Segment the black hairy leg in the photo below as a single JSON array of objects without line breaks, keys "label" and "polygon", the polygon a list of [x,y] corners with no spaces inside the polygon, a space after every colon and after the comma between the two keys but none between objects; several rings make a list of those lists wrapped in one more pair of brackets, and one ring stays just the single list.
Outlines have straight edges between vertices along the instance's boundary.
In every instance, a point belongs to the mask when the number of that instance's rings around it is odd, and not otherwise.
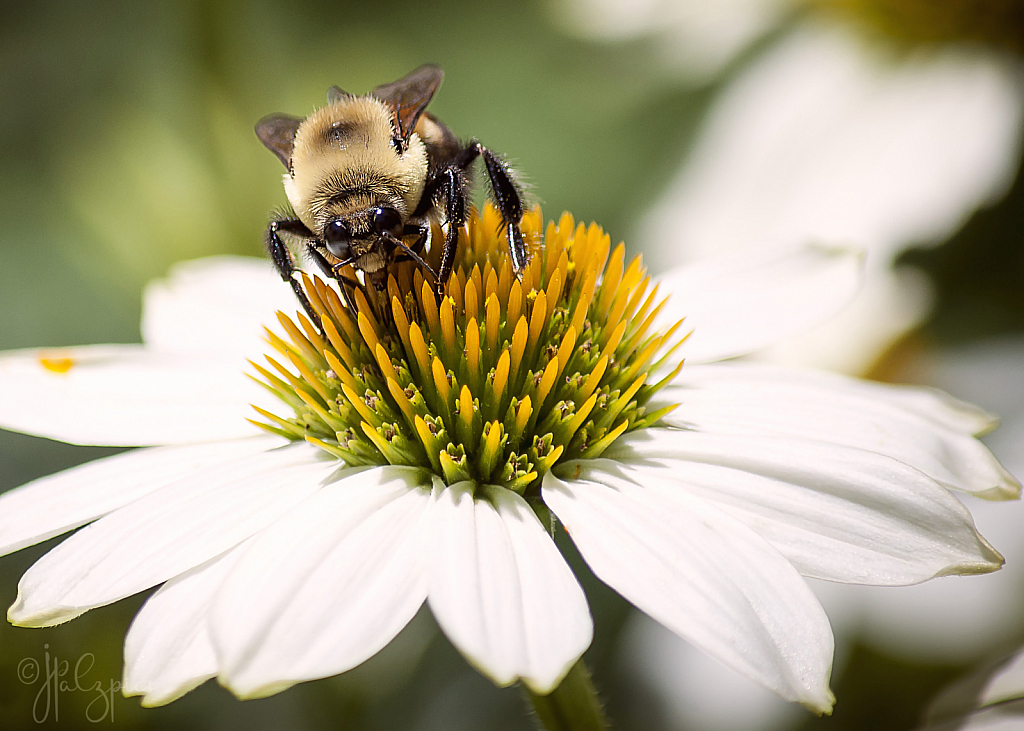
[{"label": "black hairy leg", "polygon": [[516,274],[521,273],[528,263],[521,228],[523,214],[522,193],[513,178],[508,166],[500,157],[473,138],[455,159],[455,163],[461,170],[465,170],[479,157],[483,158],[491,190],[491,196],[496,204],[506,231],[512,265]]},{"label": "black hairy leg", "polygon": [[290,285],[303,308],[316,328],[322,332],[322,326],[318,315],[312,306],[295,275],[296,270],[295,263],[289,250],[280,237],[279,232],[291,234],[304,240],[308,249],[315,251],[314,244],[316,240],[312,233],[298,218],[282,218],[272,220],[268,226],[265,236],[265,244],[276,269],[283,280]]},{"label": "black hairy leg", "polygon": [[458,232],[465,220],[465,209],[468,192],[466,188],[465,173],[479,157],[483,157],[487,172],[491,196],[497,207],[506,231],[512,265],[516,274],[520,274],[528,263],[521,228],[523,213],[522,194],[507,165],[500,157],[474,139],[469,142],[448,164],[438,170],[427,182],[419,205],[413,215],[422,216],[436,204],[439,197],[444,199],[446,208],[445,212],[448,228],[437,279],[437,293],[442,296],[453,267],[457,244]]},{"label": "black hairy leg", "polygon": [[466,192],[464,184],[462,171],[453,166],[449,166],[442,171],[440,191],[444,197],[446,209],[445,216],[448,228],[442,252],[440,264],[435,285],[439,300],[443,298],[445,288],[452,272],[458,244],[458,233],[465,221],[465,214]]}]

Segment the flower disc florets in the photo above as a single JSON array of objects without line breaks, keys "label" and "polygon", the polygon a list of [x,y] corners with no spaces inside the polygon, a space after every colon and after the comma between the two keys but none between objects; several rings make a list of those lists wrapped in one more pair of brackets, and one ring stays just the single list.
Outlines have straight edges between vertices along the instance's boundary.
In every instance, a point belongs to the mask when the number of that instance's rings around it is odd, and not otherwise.
[{"label": "flower disc florets", "polygon": [[[258,409],[269,422],[258,425],[292,440],[304,439],[352,465],[409,465],[429,468],[448,484],[466,480],[502,486],[523,494],[560,460],[598,457],[620,434],[653,424],[672,407],[647,414],[645,402],[675,375],[681,363],[657,383],[649,384],[647,376],[669,361],[673,348],[663,348],[680,323],[663,334],[650,329],[662,305],[638,256],[626,265],[621,242],[609,255],[610,239],[599,226],[576,225],[568,213],[542,235],[540,209],[529,212],[521,224],[531,260],[519,280],[512,272],[498,214],[490,205],[464,227],[446,295],[438,305],[432,285],[412,261],[393,265],[386,295],[361,284],[351,290],[354,312],[337,292],[318,278],[303,275],[304,288],[321,321],[322,333],[303,315],[278,315],[285,337],[268,332],[268,340],[285,361],[267,356],[271,369],[254,364],[267,386],[295,411],[289,419]],[[435,247],[424,256],[436,270],[440,251]],[[437,229],[431,240],[442,240]]]}]

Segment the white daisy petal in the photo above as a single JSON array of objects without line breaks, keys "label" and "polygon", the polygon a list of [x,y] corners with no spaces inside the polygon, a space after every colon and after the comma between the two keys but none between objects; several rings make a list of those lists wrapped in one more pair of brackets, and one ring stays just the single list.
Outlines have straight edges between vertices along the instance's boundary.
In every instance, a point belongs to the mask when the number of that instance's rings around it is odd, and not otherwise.
[{"label": "white daisy petal", "polygon": [[827,712],[835,700],[828,688],[833,642],[827,618],[810,589],[788,561],[753,531],[711,505],[681,490],[672,496],[648,490],[633,482],[610,460],[570,462],[556,471],[574,478],[564,481],[548,473],[543,480],[543,500],[565,525],[580,552],[595,574],[643,611],[721,661],[790,700],[796,700],[819,712]]},{"label": "white daisy petal", "polygon": [[41,478],[0,495],[0,556],[16,551],[83,525],[188,475],[252,454],[256,454],[282,445],[284,440],[271,436],[258,436],[251,438],[194,445],[151,448],[108,457]]},{"label": "white daisy petal", "polygon": [[918,469],[949,488],[963,490],[988,499],[1014,499],[1020,496],[1020,485],[967,429],[966,405],[958,404],[936,390],[892,386],[848,378],[828,373],[743,364],[686,367],[672,386],[659,395],[659,399],[683,405],[664,419],[666,424],[707,433],[723,434],[787,436],[868,450],[890,456]]},{"label": "white daisy petal", "polygon": [[303,443],[240,458],[212,469],[203,470],[153,492],[87,526],[39,559],[22,577],[17,600],[8,612],[9,621],[22,626],[47,626],[67,621],[94,607],[105,605],[170,579],[237,545],[314,491],[338,469],[338,463],[314,447]]},{"label": "white daisy petal", "polygon": [[212,617],[213,640],[220,660],[220,681],[240,697],[261,697],[280,691],[298,682],[340,673],[361,663],[383,648],[412,619],[426,597],[431,488],[431,477],[423,470],[404,467],[384,467],[364,470],[326,487],[259,534],[229,576],[215,600]]},{"label": "white daisy petal", "polygon": [[262,433],[245,419],[254,415],[248,404],[255,403],[275,407],[279,404],[263,389],[243,374],[246,364],[240,356],[212,356],[204,357],[155,353],[137,345],[104,345],[54,349],[10,351],[0,355],[0,428],[41,436],[74,444],[102,446],[148,446],[193,443],[243,437]]},{"label": "white daisy petal", "polygon": [[452,485],[438,497],[436,527],[437,552],[430,583],[429,604],[441,628],[473,665],[499,685],[508,685],[521,678],[535,692],[545,694],[554,689],[591,642],[593,627],[584,594],[565,561],[529,505],[519,495],[499,487],[477,485],[478,495],[474,500],[474,483],[465,482]]},{"label": "white daisy petal", "polygon": [[803,575],[841,582],[898,585],[916,583],[940,575],[990,572],[1001,567],[1003,559],[978,533],[968,510],[949,493],[921,472],[891,458],[863,450],[786,437],[708,434],[671,429],[654,428],[620,439],[603,456],[642,469],[644,475],[659,474],[673,484],[662,492],[684,491],[711,502],[752,528],[784,554]]},{"label": "white daisy petal", "polygon": [[929,275],[914,267],[893,268],[890,262],[873,259],[869,256],[863,278],[863,286],[852,301],[838,313],[824,321],[776,341],[751,355],[753,359],[782,365],[807,366],[854,375],[867,373],[889,346],[927,317],[936,301],[935,284]]},{"label": "white daisy petal", "polygon": [[142,335],[147,347],[166,352],[254,356],[264,351],[263,327],[275,322],[274,311],[294,312],[300,306],[290,287],[282,282],[269,260],[253,257],[218,256],[175,264],[167,278],[150,283],[145,290],[143,302]]},{"label": "white daisy petal", "polygon": [[751,363],[729,363],[728,368],[709,365],[694,366],[690,369],[696,378],[712,377],[716,379],[744,380],[748,374],[755,374],[774,383],[796,385],[808,384],[825,389],[830,387],[861,394],[865,399],[880,398],[895,404],[913,413],[954,430],[970,433],[977,436],[989,432],[998,425],[998,417],[973,404],[959,400],[941,390],[929,387],[893,385],[867,380],[847,377],[821,370],[805,368],[783,367]]},{"label": "white daisy petal", "polygon": [[173,701],[217,674],[217,662],[209,631],[208,616],[214,595],[247,546],[247,542],[167,582],[148,599],[134,619],[125,639],[125,667],[122,687],[126,696],[143,695],[143,706],[159,706]]},{"label": "white daisy petal", "polygon": [[688,363],[701,363],[729,358],[757,350],[786,335],[798,332],[834,314],[854,296],[859,285],[862,257],[851,250],[810,246],[782,252],[760,248],[716,258],[669,271],[659,281],[662,293],[672,295],[658,322],[662,328],[685,316],[684,328],[693,332],[680,352]]}]

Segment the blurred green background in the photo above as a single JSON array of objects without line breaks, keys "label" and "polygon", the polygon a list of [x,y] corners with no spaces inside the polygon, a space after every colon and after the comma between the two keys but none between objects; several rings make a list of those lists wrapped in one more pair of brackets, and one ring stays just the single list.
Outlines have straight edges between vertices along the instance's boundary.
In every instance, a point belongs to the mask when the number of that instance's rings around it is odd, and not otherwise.
[{"label": "blurred green background", "polygon": [[[358,94],[430,60],[442,64],[447,80],[430,108],[459,135],[476,137],[514,162],[549,217],[570,209],[578,219],[600,221],[616,240],[626,238],[685,157],[704,113],[734,74],[755,60],[771,37],[753,46],[711,80],[688,83],[664,68],[651,44],[641,39],[609,44],[567,33],[554,21],[551,6],[539,3],[405,2],[382,4],[330,2],[65,2],[3,3],[0,55],[0,348],[139,341],[140,290],[176,261],[222,252],[262,256],[261,235],[269,211],[284,203],[279,162],[256,141],[251,125],[268,112],[308,113],[333,83]],[[105,723],[124,729],[527,729],[533,727],[517,689],[498,690],[468,667],[424,614],[385,653],[346,675],[301,685],[269,699],[242,703],[211,683],[165,708],[149,710],[115,692]],[[934,276],[940,297],[936,314],[914,341],[928,346],[1024,330],[1024,186],[1019,179],[1003,203],[979,213],[942,248],[904,256]],[[135,597],[50,630],[16,629],[0,623],[0,728],[87,728],[104,712],[94,693],[66,692],[43,718],[39,685],[18,680],[23,659],[96,657],[87,678],[106,684],[120,677],[122,636],[143,597]],[[910,729],[937,688],[1001,647],[978,647],[976,657],[950,665],[917,664],[857,642],[832,685],[841,702],[829,720],[798,716],[794,729]],[[678,729],[617,659],[618,634],[630,612],[628,605],[591,577],[566,544],[591,600],[598,637],[587,656],[618,729]],[[70,446],[0,431],[0,490],[114,451]],[[0,559],[0,603],[14,601],[18,577],[52,542]]]}]

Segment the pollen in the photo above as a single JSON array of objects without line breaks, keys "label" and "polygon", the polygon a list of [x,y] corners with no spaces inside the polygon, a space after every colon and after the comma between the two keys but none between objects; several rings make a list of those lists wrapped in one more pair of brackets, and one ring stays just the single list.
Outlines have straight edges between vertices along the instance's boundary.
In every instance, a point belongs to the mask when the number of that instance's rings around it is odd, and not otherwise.
[{"label": "pollen", "polygon": [[[431,281],[413,261],[393,264],[385,291],[378,292],[352,272],[343,274],[348,283],[330,283],[303,273],[302,285],[321,322],[313,323],[304,313],[278,314],[281,335],[267,330],[267,341],[273,349],[263,364],[252,362],[256,380],[279,397],[288,411],[284,416],[257,408],[259,427],[292,440],[305,440],[350,465],[405,465],[429,468],[448,484],[466,480],[501,486],[522,494],[538,487],[540,478],[560,460],[598,457],[622,434],[653,425],[675,406],[648,412],[646,405],[653,394],[673,378],[683,363],[673,361],[675,325],[661,333],[652,328],[663,303],[638,256],[626,264],[624,244],[610,247],[610,238],[598,225],[577,224],[569,213],[543,228],[540,209],[530,210],[521,222],[530,262],[518,278],[513,274],[498,213],[490,204],[480,214],[474,211],[461,233],[455,267],[440,302]],[[436,272],[440,252],[428,249],[424,257]],[[440,241],[444,235],[435,228],[431,240]]]},{"label": "pollen", "polygon": [[71,370],[75,364],[75,360],[69,357],[49,356],[43,356],[41,355],[38,360],[40,365],[45,369],[56,374],[65,374]]}]

